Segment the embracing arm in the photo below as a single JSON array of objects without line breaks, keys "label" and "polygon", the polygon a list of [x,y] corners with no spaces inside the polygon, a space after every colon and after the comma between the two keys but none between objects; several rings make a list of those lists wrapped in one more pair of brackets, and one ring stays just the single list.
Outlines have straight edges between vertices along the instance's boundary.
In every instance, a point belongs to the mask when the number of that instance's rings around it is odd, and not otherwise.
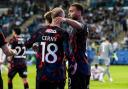
[{"label": "embracing arm", "polygon": [[66,23],[74,28],[78,29],[82,29],[83,28],[83,24],[80,23],[80,22],[67,18],[60,17],[56,17],[56,19],[54,19],[54,22],[57,23],[66,22]]},{"label": "embracing arm", "polygon": [[33,34],[32,35],[29,40],[28,39],[25,43],[26,48],[29,48],[27,49],[31,48],[36,41],[39,35],[38,31]]},{"label": "embracing arm", "polygon": [[82,29],[83,27],[83,25],[79,22],[71,19],[65,18],[64,21],[66,22],[74,28],[78,29]]},{"label": "embracing arm", "polygon": [[1,47],[3,51],[7,56],[11,56],[16,54],[16,51],[9,48],[7,44],[5,44],[5,45]]}]

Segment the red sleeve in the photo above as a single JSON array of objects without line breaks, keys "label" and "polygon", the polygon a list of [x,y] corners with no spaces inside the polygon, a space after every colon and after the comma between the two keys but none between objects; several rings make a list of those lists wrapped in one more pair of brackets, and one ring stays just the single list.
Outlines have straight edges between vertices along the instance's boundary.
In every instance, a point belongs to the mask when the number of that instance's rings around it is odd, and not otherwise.
[{"label": "red sleeve", "polygon": [[1,47],[8,42],[5,41],[5,38],[3,34],[3,33],[0,32],[0,47]]}]

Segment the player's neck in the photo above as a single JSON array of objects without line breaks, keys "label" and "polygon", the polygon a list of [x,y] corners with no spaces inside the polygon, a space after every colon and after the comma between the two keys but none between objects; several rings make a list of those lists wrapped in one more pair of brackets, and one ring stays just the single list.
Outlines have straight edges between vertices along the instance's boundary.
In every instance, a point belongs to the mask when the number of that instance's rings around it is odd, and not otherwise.
[{"label": "player's neck", "polygon": [[82,16],[80,16],[74,19],[74,20],[82,22],[84,21]]},{"label": "player's neck", "polygon": [[83,17],[81,15],[78,19],[79,21],[84,22]]}]

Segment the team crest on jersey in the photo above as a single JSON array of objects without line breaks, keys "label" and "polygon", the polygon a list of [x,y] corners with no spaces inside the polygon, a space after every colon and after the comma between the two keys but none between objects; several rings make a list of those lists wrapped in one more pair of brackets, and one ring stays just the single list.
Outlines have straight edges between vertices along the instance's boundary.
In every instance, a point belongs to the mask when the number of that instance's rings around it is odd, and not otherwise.
[{"label": "team crest on jersey", "polygon": [[44,32],[51,33],[57,33],[56,30],[50,29],[48,29]]}]

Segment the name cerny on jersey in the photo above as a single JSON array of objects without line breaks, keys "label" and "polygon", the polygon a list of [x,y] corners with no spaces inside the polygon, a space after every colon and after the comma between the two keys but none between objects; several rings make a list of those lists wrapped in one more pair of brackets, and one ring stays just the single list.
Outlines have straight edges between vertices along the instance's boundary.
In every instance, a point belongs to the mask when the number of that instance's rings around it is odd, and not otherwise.
[{"label": "name cerny on jersey", "polygon": [[42,62],[53,63],[55,63],[57,61],[57,57],[56,52],[58,51],[58,47],[56,43],[54,43],[58,40],[57,39],[56,35],[48,35],[51,34],[55,34],[58,32],[56,30],[50,29],[46,29],[45,33],[49,33],[47,34],[42,36],[42,43],[41,41],[42,49]]}]

